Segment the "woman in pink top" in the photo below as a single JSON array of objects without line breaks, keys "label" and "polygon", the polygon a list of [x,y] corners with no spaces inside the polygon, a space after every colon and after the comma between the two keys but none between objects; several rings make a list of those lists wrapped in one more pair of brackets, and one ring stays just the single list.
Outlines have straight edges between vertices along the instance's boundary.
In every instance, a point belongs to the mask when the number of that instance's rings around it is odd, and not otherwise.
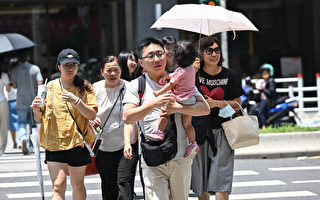
[{"label": "woman in pink top", "polygon": [[[178,64],[178,68],[172,73],[167,75],[159,81],[164,85],[165,79],[170,79],[170,82],[164,87],[161,90],[153,92],[156,97],[157,96],[169,91],[174,94],[176,99],[180,104],[187,105],[191,105],[195,104],[196,100],[194,95],[195,93],[195,72],[193,64],[197,55],[196,51],[192,43],[188,41],[178,41],[174,48],[174,61]],[[199,148],[195,140],[195,132],[193,127],[191,123],[192,116],[187,115],[182,115],[182,122],[188,138],[189,143],[185,157],[189,157],[193,158],[196,154]],[[165,133],[163,133],[166,127],[168,121],[166,116],[159,118],[158,132],[144,135],[151,140],[163,140],[165,136]]]}]

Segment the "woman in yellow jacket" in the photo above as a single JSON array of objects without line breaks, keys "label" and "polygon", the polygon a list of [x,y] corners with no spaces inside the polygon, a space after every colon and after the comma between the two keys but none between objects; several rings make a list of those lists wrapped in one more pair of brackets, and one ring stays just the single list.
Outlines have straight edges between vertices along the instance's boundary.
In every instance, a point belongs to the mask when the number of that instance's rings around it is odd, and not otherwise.
[{"label": "woman in yellow jacket", "polygon": [[76,51],[69,49],[64,49],[59,54],[57,60],[57,66],[61,73],[61,77],[51,81],[48,84],[47,96],[45,102],[44,107],[41,108],[41,99],[38,97],[35,98],[31,106],[33,110],[35,120],[42,123],[39,133],[40,137],[40,146],[45,149],[45,163],[47,163],[53,187],[53,192],[52,199],[65,199],[66,183],[66,175],[67,169],[69,169],[72,188],[72,193],[73,199],[82,200],[86,200],[86,190],[84,184],[84,180],[86,165],[92,162],[88,151],[84,146],[84,140],[88,143],[92,143],[96,137],[89,126],[89,120],[95,119],[97,110],[97,104],[92,86],[86,84],[86,83],[76,75],[78,70],[79,62],[79,57]]}]

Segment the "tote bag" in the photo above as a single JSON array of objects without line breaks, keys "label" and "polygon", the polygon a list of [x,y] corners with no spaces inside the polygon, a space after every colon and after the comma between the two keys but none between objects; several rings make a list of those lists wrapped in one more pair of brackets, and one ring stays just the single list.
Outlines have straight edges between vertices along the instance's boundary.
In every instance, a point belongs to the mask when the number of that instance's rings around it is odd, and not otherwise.
[{"label": "tote bag", "polygon": [[234,118],[230,117],[230,120],[223,123],[222,124],[227,140],[231,148],[231,149],[235,149],[240,148],[256,145],[259,143],[259,125],[257,116],[249,115],[246,113],[238,102],[236,102],[238,105],[242,113],[242,116],[239,116]]}]

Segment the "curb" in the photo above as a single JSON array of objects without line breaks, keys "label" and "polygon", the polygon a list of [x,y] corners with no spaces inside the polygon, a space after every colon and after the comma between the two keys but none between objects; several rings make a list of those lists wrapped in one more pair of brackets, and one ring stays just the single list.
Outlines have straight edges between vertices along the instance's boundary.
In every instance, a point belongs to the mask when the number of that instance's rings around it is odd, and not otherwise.
[{"label": "curb", "polygon": [[237,149],[235,151],[235,158],[239,159],[260,158],[284,158],[288,157],[311,156],[315,156],[320,155],[320,131],[315,131],[313,132],[301,132],[279,133],[272,133],[260,134],[260,139],[259,144],[254,146]]}]

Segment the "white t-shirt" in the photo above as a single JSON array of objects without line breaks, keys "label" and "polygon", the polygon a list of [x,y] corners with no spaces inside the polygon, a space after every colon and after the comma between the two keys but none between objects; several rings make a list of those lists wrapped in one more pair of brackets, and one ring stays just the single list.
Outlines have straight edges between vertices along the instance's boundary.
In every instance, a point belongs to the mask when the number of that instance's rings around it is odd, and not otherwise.
[{"label": "white t-shirt", "polygon": [[10,81],[7,73],[2,72],[0,80],[0,89],[1,87],[0,92],[0,101],[6,100],[5,99],[4,91],[5,85],[6,85],[10,83]]},{"label": "white t-shirt", "polygon": [[[176,112],[175,116],[175,120],[177,131],[178,151],[174,159],[178,159],[183,158],[185,153],[188,142],[187,135],[182,125],[181,114]],[[160,109],[155,108],[140,121],[145,133],[154,132],[158,130],[158,121],[160,117]],[[133,79],[130,83],[124,96],[123,103],[131,103],[139,106],[138,83],[138,79]],[[146,76],[146,84],[144,94],[142,100],[142,104],[146,104],[145,103],[156,98],[153,93],[153,91],[159,90],[166,85],[161,85],[151,80],[147,73]],[[201,96],[196,87],[195,88],[195,96]]]},{"label": "white t-shirt", "polygon": [[[110,116],[105,125],[103,131],[103,143],[101,144],[99,149],[102,151],[111,152],[118,151],[124,147],[124,142],[123,131],[124,123],[122,119],[123,111],[123,107],[122,100],[126,90],[127,85],[129,84],[127,81],[121,80],[121,84],[117,87],[113,88],[105,88],[105,80],[101,80],[93,84],[93,87],[95,92],[96,98],[98,105],[98,111],[97,115],[101,120],[102,126],[109,114],[114,103],[116,103],[113,110],[110,115]],[[131,141],[132,145],[137,139],[137,127],[136,126],[132,134]],[[124,90],[120,96],[117,102],[115,102],[120,92],[121,88],[125,86]]]}]

